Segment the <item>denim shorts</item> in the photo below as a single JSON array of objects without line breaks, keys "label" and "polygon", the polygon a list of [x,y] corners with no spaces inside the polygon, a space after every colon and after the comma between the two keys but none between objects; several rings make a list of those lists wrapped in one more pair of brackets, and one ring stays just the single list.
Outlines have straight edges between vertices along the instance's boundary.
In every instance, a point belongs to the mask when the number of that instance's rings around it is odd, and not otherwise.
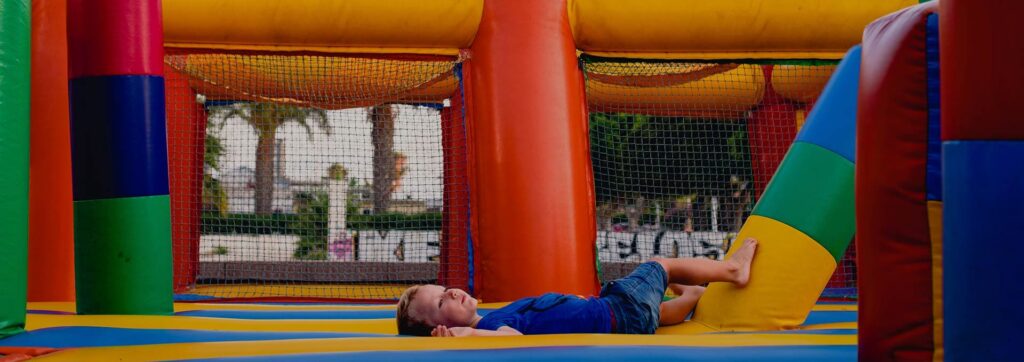
[{"label": "denim shorts", "polygon": [[609,282],[601,290],[600,297],[609,303],[615,318],[615,329],[612,333],[629,334],[653,334],[659,326],[660,314],[660,305],[665,294],[668,283],[667,273],[659,263],[651,261],[642,264],[626,277]]}]

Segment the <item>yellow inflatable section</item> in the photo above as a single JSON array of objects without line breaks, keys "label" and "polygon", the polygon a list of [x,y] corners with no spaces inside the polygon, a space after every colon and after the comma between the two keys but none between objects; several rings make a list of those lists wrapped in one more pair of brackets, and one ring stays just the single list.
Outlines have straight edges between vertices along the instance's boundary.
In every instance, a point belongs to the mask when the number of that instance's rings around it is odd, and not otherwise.
[{"label": "yellow inflatable section", "polygon": [[748,59],[804,59],[808,58],[840,59],[851,46],[859,43],[863,29],[868,23],[888,13],[917,4],[918,0],[776,0],[772,1],[758,0],[568,0],[569,19],[577,48],[590,54],[637,58]]},{"label": "yellow inflatable section", "polygon": [[771,82],[774,90],[785,98],[796,101],[806,103],[815,100],[821,93],[830,78],[836,67],[835,65],[801,66],[789,65],[777,65],[773,69]]},{"label": "yellow inflatable section", "polygon": [[[383,99],[413,103],[437,103],[450,96],[458,86],[452,71],[455,62],[454,58],[439,57],[412,60],[392,59],[367,59],[355,57],[328,57],[226,54],[221,53],[173,54],[166,59],[168,65],[187,75],[191,87],[211,100],[243,100],[287,104],[324,109],[340,109],[371,106]],[[381,77],[379,69],[388,69],[396,73]],[[284,72],[280,69],[302,70]]]},{"label": "yellow inflatable section", "polygon": [[[836,267],[836,262],[830,253],[817,242],[793,227],[766,217],[751,215],[735,240],[740,241],[757,234],[759,242],[756,258],[751,270],[751,282],[743,290],[727,283],[711,283],[695,310],[692,321],[715,330],[747,331],[762,330],[767,326],[783,326],[794,329],[803,323],[805,318],[814,305],[814,300],[799,297],[821,293],[819,287],[825,285]],[[727,257],[739,248],[733,247]],[[798,259],[798,263],[791,262]]]},{"label": "yellow inflatable section", "polygon": [[[689,73],[658,73],[653,64],[651,73],[640,75],[616,75],[611,71],[602,72],[600,68],[588,72],[587,92],[590,111],[613,112],[629,112],[667,116],[712,117],[725,119],[742,117],[744,112],[760,103],[765,90],[765,76],[759,65],[706,66],[692,66]],[[666,70],[680,68],[677,66],[665,66]]]},{"label": "yellow inflatable section", "polygon": [[459,48],[468,48],[474,39],[483,12],[483,0],[258,0],[165,0],[163,4],[165,46],[180,48],[236,49],[274,51],[312,51],[358,53],[457,54]]}]

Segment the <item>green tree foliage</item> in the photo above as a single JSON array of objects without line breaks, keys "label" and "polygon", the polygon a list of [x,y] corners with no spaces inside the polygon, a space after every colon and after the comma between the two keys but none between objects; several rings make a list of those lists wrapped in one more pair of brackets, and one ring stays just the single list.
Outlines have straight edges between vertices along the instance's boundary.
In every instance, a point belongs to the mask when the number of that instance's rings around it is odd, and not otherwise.
[{"label": "green tree foliage", "polygon": [[311,260],[326,260],[328,255],[328,238],[329,234],[328,225],[329,198],[326,192],[315,192],[298,193],[295,197],[295,210],[297,220],[292,224],[292,229],[299,238],[294,255],[296,259]]},{"label": "green tree foliage", "polygon": [[660,117],[630,114],[592,113],[590,117],[590,141],[598,204],[624,204],[640,197],[650,200],[671,200],[681,195],[722,196],[729,192],[729,181],[733,175],[749,180],[750,161],[745,122],[733,120]]},{"label": "green tree foliage", "polygon": [[218,212],[225,216],[228,210],[228,197],[218,179],[214,178],[209,172],[219,170],[219,161],[224,151],[224,147],[220,138],[217,137],[215,132],[209,132],[213,129],[218,129],[223,125],[214,121],[214,117],[207,117],[206,124],[206,133],[204,139],[204,167],[202,197],[202,207],[204,211]]}]

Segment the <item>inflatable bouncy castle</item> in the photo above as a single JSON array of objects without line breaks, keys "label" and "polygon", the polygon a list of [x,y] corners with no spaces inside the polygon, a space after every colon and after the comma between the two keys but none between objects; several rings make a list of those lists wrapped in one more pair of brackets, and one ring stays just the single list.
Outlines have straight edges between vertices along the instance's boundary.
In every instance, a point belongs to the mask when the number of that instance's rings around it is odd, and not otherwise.
[{"label": "inflatable bouncy castle", "polygon": [[[1024,291],[1008,278],[1021,272],[1016,262],[994,262],[992,249],[1014,256],[1010,222],[1017,218],[1024,167],[1014,162],[1023,135],[1009,106],[1024,73],[1011,65],[1024,61],[1012,18],[1023,6],[961,1],[696,1],[322,0],[11,0],[0,4],[0,145],[7,159],[0,174],[0,271],[0,361],[34,358],[62,360],[317,359],[609,359],[656,358],[702,360],[1010,360],[1022,316],[1009,304]],[[660,328],[655,335],[568,335],[435,339],[396,337],[395,302],[407,286],[429,283],[461,289],[480,300],[482,314],[518,299],[550,292],[591,296],[650,257],[728,259],[748,236],[760,241],[748,286],[711,283],[686,322]]]}]

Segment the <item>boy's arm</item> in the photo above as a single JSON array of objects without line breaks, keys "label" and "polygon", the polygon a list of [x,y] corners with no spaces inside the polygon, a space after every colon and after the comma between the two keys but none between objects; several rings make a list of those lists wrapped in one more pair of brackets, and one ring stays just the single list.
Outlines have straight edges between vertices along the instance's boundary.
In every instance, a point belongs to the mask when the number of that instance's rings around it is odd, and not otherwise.
[{"label": "boy's arm", "polygon": [[494,331],[482,329],[477,329],[470,327],[456,327],[448,328],[442,325],[439,325],[432,331],[431,335],[437,337],[453,337],[476,336],[503,336],[522,335],[522,333],[513,328],[506,326],[501,326],[498,330]]},{"label": "boy's arm", "polygon": [[472,336],[501,336],[520,335],[524,335],[516,329],[506,326],[502,326],[495,331],[465,327],[472,330]]}]

